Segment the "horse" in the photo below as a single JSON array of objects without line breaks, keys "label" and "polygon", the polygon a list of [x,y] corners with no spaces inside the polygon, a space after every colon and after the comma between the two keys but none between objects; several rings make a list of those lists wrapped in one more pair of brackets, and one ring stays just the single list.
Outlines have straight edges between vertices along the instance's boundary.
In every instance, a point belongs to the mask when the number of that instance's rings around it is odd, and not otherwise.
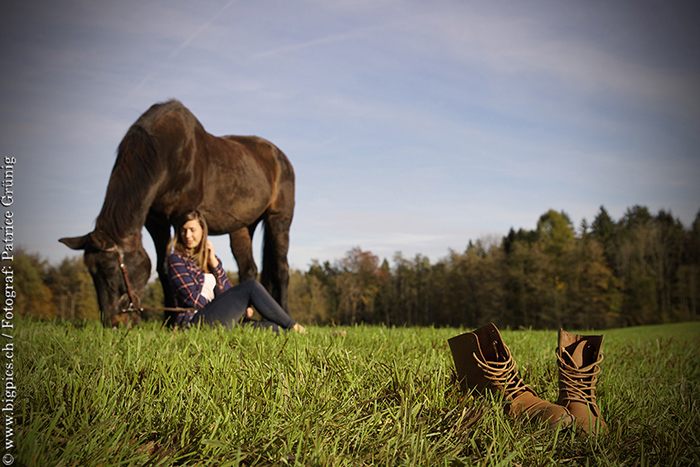
[{"label": "horse", "polygon": [[[156,269],[163,289],[166,310],[175,307],[175,298],[166,275],[172,223],[185,212],[195,208],[206,218],[211,236],[229,234],[231,250],[238,266],[239,281],[257,279],[258,271],[252,252],[252,237],[257,226],[262,220],[264,228],[261,282],[281,306],[287,311],[289,272],[288,260],[289,236],[295,202],[295,177],[293,167],[284,153],[271,142],[256,136],[214,136],[208,133],[194,115],[178,100],[154,104],[133,123],[118,146],[117,155],[109,180],[103,204],[92,232],[79,237],[65,237],[58,240],[72,249],[84,251],[84,262],[93,279],[103,323],[106,327],[139,324],[141,319],[138,313],[123,313],[134,306],[134,296],[142,295],[150,277],[151,263],[142,243],[142,230],[144,225],[154,242],[157,259]],[[172,324],[175,311],[165,311],[165,323]]]}]

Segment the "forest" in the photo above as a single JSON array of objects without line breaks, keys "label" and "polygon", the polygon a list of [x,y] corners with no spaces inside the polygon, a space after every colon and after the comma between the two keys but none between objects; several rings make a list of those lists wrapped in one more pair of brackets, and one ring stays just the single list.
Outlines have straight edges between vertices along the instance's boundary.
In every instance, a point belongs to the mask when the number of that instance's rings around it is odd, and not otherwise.
[{"label": "forest", "polygon": [[[504,328],[554,329],[561,326],[570,329],[598,329],[697,320],[700,291],[700,210],[691,226],[687,227],[663,209],[654,216],[645,206],[630,207],[616,222],[602,205],[592,224],[584,219],[577,229],[564,211],[549,210],[539,218],[535,230],[512,229],[502,238],[469,240],[463,252],[452,251],[433,264],[423,255],[407,258],[397,251],[392,259],[380,258],[358,246],[349,250],[345,257],[331,261],[314,260],[307,271],[291,270],[289,293],[289,311],[297,321],[308,324],[329,325],[379,324],[389,326],[446,326],[474,328],[491,320]],[[14,285],[17,292],[16,314],[34,319],[98,320],[99,310],[91,278],[79,257],[66,258],[59,265],[51,265],[38,254],[19,250],[14,259]],[[148,306],[162,306],[162,292],[156,280],[148,285],[143,301]],[[155,311],[144,318],[161,319]],[[229,273],[235,284],[238,274]]]}]

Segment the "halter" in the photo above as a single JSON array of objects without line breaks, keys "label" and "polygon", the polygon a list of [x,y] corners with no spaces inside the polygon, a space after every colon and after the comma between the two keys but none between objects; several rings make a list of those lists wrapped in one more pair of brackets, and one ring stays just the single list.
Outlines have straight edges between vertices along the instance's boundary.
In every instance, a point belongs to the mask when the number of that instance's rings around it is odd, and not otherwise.
[{"label": "halter", "polygon": [[197,308],[165,307],[153,307],[141,306],[140,298],[133,292],[122,250],[116,245],[104,251],[116,251],[118,254],[119,266],[122,273],[127,290],[129,301],[128,306],[120,311],[120,314],[129,313],[137,313],[141,314],[144,310],[158,310],[182,313],[194,310]]}]

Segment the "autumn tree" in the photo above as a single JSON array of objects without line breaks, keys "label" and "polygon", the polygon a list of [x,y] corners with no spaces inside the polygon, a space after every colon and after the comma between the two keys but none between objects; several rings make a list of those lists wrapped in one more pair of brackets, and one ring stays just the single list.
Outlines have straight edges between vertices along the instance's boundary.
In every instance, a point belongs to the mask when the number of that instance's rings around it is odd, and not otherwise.
[{"label": "autumn tree", "polygon": [[329,309],[327,301],[328,294],[323,289],[323,284],[317,275],[311,274],[303,274],[301,271],[293,270],[290,276],[289,289],[289,308],[293,318],[297,321],[309,324],[325,324],[329,322]]},{"label": "autumn tree", "polygon": [[13,266],[14,288],[17,293],[15,310],[19,316],[29,316],[42,319],[55,317],[58,312],[51,289],[46,285],[49,266],[48,262],[44,260],[37,254],[26,253],[23,249],[19,249],[15,255]]},{"label": "autumn tree", "polygon": [[339,309],[343,322],[351,324],[365,320],[371,321],[373,318],[375,298],[379,289],[378,275],[379,271],[378,257],[367,251],[363,251],[358,247],[350,250],[340,262],[339,268],[340,272],[336,280],[339,291]]},{"label": "autumn tree", "polygon": [[564,326],[575,329],[588,329],[614,326],[619,320],[621,303],[622,299],[619,288],[618,281],[607,264],[603,248],[597,240],[591,235],[584,235],[569,252],[568,267],[572,269],[568,275],[566,299],[567,303],[567,311],[563,319]]},{"label": "autumn tree", "polygon": [[58,266],[49,268],[46,281],[55,299],[58,312],[58,317],[69,320],[84,319],[99,319],[99,308],[93,282],[81,258],[74,257],[64,259]]},{"label": "autumn tree", "polygon": [[699,210],[690,230],[686,233],[682,259],[681,263],[676,274],[677,280],[674,292],[674,296],[678,304],[678,309],[677,313],[679,319],[690,319],[694,320],[698,319],[698,315],[700,304],[700,212]]}]

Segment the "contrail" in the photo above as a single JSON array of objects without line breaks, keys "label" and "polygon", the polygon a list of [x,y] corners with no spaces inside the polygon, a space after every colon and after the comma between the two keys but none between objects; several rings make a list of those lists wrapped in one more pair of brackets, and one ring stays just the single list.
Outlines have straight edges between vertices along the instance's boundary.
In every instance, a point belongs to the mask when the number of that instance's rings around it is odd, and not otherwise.
[{"label": "contrail", "polygon": [[130,97],[146,85],[146,83],[159,73],[165,66],[167,62],[175,57],[184,49],[198,36],[211,26],[211,24],[219,18],[236,0],[230,0],[216,13],[207,21],[175,48],[169,55],[167,60],[159,65],[153,70],[145,76],[143,80],[129,92],[128,96]]},{"label": "contrail", "polygon": [[289,45],[258,53],[252,56],[253,59],[264,58],[276,55],[300,50],[318,45],[335,42],[343,41],[360,37],[373,32],[382,30],[406,23],[406,20],[397,20],[390,23],[364,27],[348,32],[335,34],[325,37],[301,43]]},{"label": "contrail", "polygon": [[225,6],[214,15],[212,16],[210,20],[205,23],[177,47],[171,53],[169,57],[173,58],[182,50],[186,47],[199,35],[204,31],[216,20],[220,17],[222,13],[228,9],[236,0],[230,0]]}]

